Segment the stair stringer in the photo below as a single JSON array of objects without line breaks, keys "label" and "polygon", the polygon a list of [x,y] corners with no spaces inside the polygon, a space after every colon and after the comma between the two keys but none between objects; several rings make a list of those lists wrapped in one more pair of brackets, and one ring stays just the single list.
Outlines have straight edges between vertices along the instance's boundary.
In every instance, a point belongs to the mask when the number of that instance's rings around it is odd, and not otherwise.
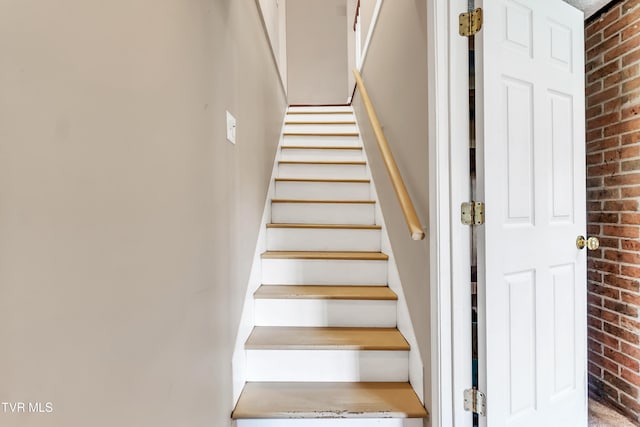
[{"label": "stair stringer", "polygon": [[[381,241],[381,251],[388,255],[388,287],[398,295],[397,306],[397,327],[410,345],[409,356],[409,382],[424,406],[424,367],[418,345],[401,281],[400,276],[390,240],[387,231],[378,195],[376,189],[375,181],[371,172],[370,165],[367,155],[366,148],[360,135],[360,143],[363,148],[363,155],[366,162],[366,170],[367,176],[371,183],[371,194],[372,198],[375,202],[375,212],[376,224],[382,226]],[[354,116],[356,123],[358,119]]]},{"label": "stair stringer", "polygon": [[284,139],[284,130],[286,118],[286,113],[283,118],[280,136],[273,162],[273,166],[265,201],[264,208],[256,244],[250,273],[248,281],[239,325],[235,340],[232,361],[233,407],[236,406],[247,379],[247,356],[245,344],[255,325],[255,305],[254,294],[262,283],[262,269],[261,254],[267,250],[267,232],[266,225],[271,222],[271,201],[275,195],[275,181],[278,171],[278,160],[281,155],[281,149]]}]

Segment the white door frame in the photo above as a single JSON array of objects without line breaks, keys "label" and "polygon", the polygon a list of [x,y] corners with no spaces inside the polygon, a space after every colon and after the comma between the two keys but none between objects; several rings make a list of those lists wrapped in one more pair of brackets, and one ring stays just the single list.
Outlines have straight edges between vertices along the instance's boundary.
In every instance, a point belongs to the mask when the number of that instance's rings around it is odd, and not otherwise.
[{"label": "white door frame", "polygon": [[467,11],[467,0],[427,0],[429,113],[429,204],[431,325],[431,385],[429,406],[431,427],[471,427],[472,414],[463,410],[463,390],[471,387],[471,307],[470,284],[470,228],[460,223],[460,203],[469,200],[469,119],[468,42],[466,38],[458,35],[458,14]]}]

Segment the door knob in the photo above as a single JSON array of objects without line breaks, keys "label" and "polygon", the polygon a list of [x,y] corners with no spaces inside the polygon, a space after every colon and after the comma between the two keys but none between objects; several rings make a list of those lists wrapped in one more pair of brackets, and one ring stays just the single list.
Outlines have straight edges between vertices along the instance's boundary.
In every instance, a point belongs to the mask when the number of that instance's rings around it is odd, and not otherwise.
[{"label": "door knob", "polygon": [[581,235],[577,237],[576,241],[576,245],[578,249],[584,249],[586,245],[588,250],[594,250],[598,249],[599,245],[599,239],[596,237],[590,237],[587,239],[583,236]]}]

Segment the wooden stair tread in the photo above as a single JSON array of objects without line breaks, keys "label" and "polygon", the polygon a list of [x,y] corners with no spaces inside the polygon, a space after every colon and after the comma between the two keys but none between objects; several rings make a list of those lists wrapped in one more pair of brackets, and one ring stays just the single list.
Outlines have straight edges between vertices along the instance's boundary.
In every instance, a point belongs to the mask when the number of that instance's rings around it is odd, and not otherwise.
[{"label": "wooden stair tread", "polygon": [[382,227],[379,225],[371,225],[349,224],[318,224],[296,223],[269,223],[265,225],[268,228],[286,228],[309,229],[355,229],[376,230],[380,230]]},{"label": "wooden stair tread", "polygon": [[288,164],[321,165],[366,165],[365,161],[319,161],[297,160],[282,160],[277,163],[282,164]]},{"label": "wooden stair tread", "polygon": [[284,132],[284,136],[317,136],[324,137],[322,136],[333,137],[356,137],[360,134],[356,132]]},{"label": "wooden stair tread", "polygon": [[283,418],[423,418],[427,416],[427,412],[423,406],[409,383],[385,382],[344,382],[340,383],[324,382],[311,383],[299,382],[295,383],[279,382],[250,382],[245,385],[231,418],[238,419]]},{"label": "wooden stair tread", "polygon": [[249,350],[265,349],[312,350],[369,350],[392,351],[409,351],[409,344],[397,328],[338,327],[293,327],[271,326],[255,326],[245,344],[245,348]]},{"label": "wooden stair tread", "polygon": [[292,149],[313,150],[362,150],[362,146],[309,146],[291,145],[286,146],[281,146],[282,149]]},{"label": "wooden stair tread", "polygon": [[341,286],[319,285],[261,285],[254,294],[254,298],[259,299],[312,299],[335,300],[398,300],[397,295],[389,288],[385,286]]},{"label": "wooden stair tread", "polygon": [[262,259],[301,259],[310,260],[314,259],[323,260],[359,260],[382,261],[388,260],[388,255],[381,252],[339,251],[267,251],[262,254]]},{"label": "wooden stair tread", "polygon": [[342,179],[320,178],[275,178],[275,182],[302,182],[325,183],[370,183],[370,179]]},{"label": "wooden stair tread", "polygon": [[375,204],[375,200],[330,200],[308,199],[271,199],[272,203],[296,203],[319,204]]},{"label": "wooden stair tread", "polygon": [[287,121],[286,120],[285,125],[356,125],[356,121]]},{"label": "wooden stair tread", "polygon": [[344,111],[324,110],[299,110],[295,111],[287,111],[287,114],[297,115],[304,114],[326,114],[330,115],[337,114],[354,114],[353,111]]}]

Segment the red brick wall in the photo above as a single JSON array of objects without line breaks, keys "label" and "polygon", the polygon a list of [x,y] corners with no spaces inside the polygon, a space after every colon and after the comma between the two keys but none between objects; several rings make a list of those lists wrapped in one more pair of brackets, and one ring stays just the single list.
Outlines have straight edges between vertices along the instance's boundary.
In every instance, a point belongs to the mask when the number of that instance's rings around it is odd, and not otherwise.
[{"label": "red brick wall", "polygon": [[589,253],[588,261],[589,345],[589,391],[614,405],[634,419],[640,420],[640,213],[639,205],[640,197],[640,0],[614,1],[612,6],[586,23],[586,83],[588,222],[588,235],[600,237],[601,249]]}]

